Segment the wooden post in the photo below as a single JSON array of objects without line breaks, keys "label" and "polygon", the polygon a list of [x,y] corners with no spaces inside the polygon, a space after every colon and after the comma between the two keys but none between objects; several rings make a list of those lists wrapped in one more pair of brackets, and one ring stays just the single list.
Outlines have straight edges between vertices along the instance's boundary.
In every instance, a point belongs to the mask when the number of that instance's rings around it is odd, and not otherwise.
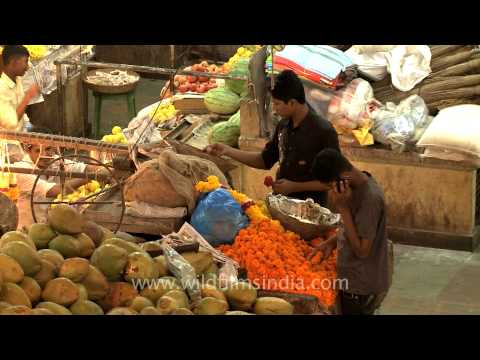
[{"label": "wooden post", "polygon": [[241,137],[246,139],[251,138],[256,138],[260,137],[261,133],[260,128],[260,121],[257,104],[254,100],[247,99],[242,101],[240,107],[240,119],[241,117],[240,125],[240,129]]}]

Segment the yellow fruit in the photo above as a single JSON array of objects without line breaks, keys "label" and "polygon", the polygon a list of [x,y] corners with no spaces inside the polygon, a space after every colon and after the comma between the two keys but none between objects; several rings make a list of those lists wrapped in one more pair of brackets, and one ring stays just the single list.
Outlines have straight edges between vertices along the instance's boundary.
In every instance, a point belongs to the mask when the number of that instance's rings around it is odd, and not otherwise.
[{"label": "yellow fruit", "polygon": [[237,51],[237,54],[241,55],[245,53],[246,49],[244,47],[240,47]]},{"label": "yellow fruit", "polygon": [[112,133],[114,135],[116,135],[121,133],[122,131],[122,130],[119,126],[115,126],[114,128],[113,126]]},{"label": "yellow fruit", "polygon": [[104,135],[106,136],[103,136],[101,141],[106,142],[108,142],[108,135]]}]

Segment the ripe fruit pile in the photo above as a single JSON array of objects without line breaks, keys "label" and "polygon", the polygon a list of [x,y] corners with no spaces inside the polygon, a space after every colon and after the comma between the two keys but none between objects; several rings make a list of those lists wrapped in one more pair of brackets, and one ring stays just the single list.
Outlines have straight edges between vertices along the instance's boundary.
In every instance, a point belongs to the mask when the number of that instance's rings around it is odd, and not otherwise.
[{"label": "ripe fruit pile", "polygon": [[[65,202],[74,203],[79,200],[100,192],[102,189],[101,185],[97,180],[93,180],[88,183],[79,187],[76,191],[63,197],[63,200],[61,194],[58,195],[54,201],[55,202]],[[104,188],[108,188],[110,184],[106,184]],[[52,204],[52,207],[57,206],[54,204]]]},{"label": "ripe fruit pile", "polygon": [[169,100],[166,101],[164,100],[157,109],[157,106],[153,106],[150,112],[150,116],[153,120],[156,125],[158,125],[175,118],[177,114],[177,111],[171,101]]},{"label": "ripe fruit pile", "polygon": [[[216,80],[212,78],[204,77],[200,76],[200,77],[189,75],[176,75],[174,79],[175,87],[179,93],[191,92],[198,93],[204,93],[213,88],[215,88],[218,86]],[[223,67],[219,67],[214,64],[210,65],[205,61],[203,62],[184,69],[187,71],[199,72],[212,73],[225,73],[226,69]]]},{"label": "ripe fruit pile", "polygon": [[282,299],[270,297],[258,297],[257,289],[246,282],[237,282],[221,287],[218,279],[219,269],[209,252],[189,252],[181,254],[184,260],[190,264],[198,279],[199,298],[193,301],[180,281],[169,272],[167,257],[163,256],[152,257],[147,250],[148,245],[153,246],[155,242],[138,243],[138,239],[128,234],[119,232],[115,234],[91,221],[87,221],[74,209],[66,205],[60,205],[49,211],[47,224],[33,224],[26,232],[14,231],[4,234],[0,239],[0,315],[204,315],[251,315],[251,312],[261,315],[284,315],[293,314],[293,305]]},{"label": "ripe fruit pile", "polygon": [[245,45],[245,46],[240,47],[234,55],[229,59],[227,63],[228,69],[230,69],[241,59],[247,59],[251,58],[253,54],[257,51],[261,49],[261,45],[248,45],[250,46]]},{"label": "ripe fruit pile", "polygon": [[113,144],[127,144],[127,140],[125,136],[122,132],[122,128],[118,127],[120,126],[114,126],[112,130],[112,134],[103,136],[102,141],[105,142]]},{"label": "ripe fruit pile", "polygon": [[30,55],[30,59],[33,60],[38,60],[44,58],[48,51],[48,48],[44,45],[25,45],[25,46],[28,50]]}]

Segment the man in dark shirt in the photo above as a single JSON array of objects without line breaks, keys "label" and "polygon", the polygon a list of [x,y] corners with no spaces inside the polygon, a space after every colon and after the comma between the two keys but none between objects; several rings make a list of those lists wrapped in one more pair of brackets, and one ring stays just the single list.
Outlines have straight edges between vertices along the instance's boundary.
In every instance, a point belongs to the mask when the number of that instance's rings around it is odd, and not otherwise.
[{"label": "man in dark shirt", "polygon": [[333,148],[340,151],[337,133],[333,127],[327,120],[320,118],[310,106],[306,103],[304,87],[297,75],[292,71],[286,70],[279,74],[276,80],[275,86],[271,91],[274,112],[282,118],[275,130],[273,137],[266,145],[262,152],[249,152],[236,149],[223,144],[212,144],[205,149],[208,153],[219,156],[226,155],[246,165],[260,169],[271,169],[278,161],[280,166],[276,176],[277,180],[273,186],[273,190],[278,193],[300,199],[311,198],[324,207],[326,200],[326,186],[314,180],[310,171],[315,155],[325,148]]},{"label": "man in dark shirt", "polygon": [[331,149],[326,149],[319,153],[314,160],[312,171],[316,179],[322,183],[329,184],[330,190],[328,194],[328,207],[342,216],[343,228],[337,236],[327,240],[318,246],[317,250],[322,252],[323,258],[327,258],[335,247],[338,247],[337,262],[337,278],[345,281],[343,288],[339,291],[342,313],[349,315],[371,315],[379,306],[389,288],[388,246],[386,228],[386,215],[384,195],[382,190],[371,175],[356,168],[340,153]]}]

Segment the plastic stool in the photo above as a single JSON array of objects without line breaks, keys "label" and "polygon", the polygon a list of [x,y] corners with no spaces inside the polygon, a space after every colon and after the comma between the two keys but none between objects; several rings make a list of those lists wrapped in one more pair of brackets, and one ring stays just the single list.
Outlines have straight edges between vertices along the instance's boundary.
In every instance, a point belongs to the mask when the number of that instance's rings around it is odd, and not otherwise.
[{"label": "plastic stool", "polygon": [[119,100],[126,99],[128,108],[128,113],[131,121],[137,114],[136,109],[135,94],[135,90],[131,91],[126,93],[116,94],[111,94],[101,93],[93,91],[93,94],[95,102],[94,132],[94,137],[99,138],[100,133],[101,115],[102,105],[104,100],[112,100],[116,101]]}]

